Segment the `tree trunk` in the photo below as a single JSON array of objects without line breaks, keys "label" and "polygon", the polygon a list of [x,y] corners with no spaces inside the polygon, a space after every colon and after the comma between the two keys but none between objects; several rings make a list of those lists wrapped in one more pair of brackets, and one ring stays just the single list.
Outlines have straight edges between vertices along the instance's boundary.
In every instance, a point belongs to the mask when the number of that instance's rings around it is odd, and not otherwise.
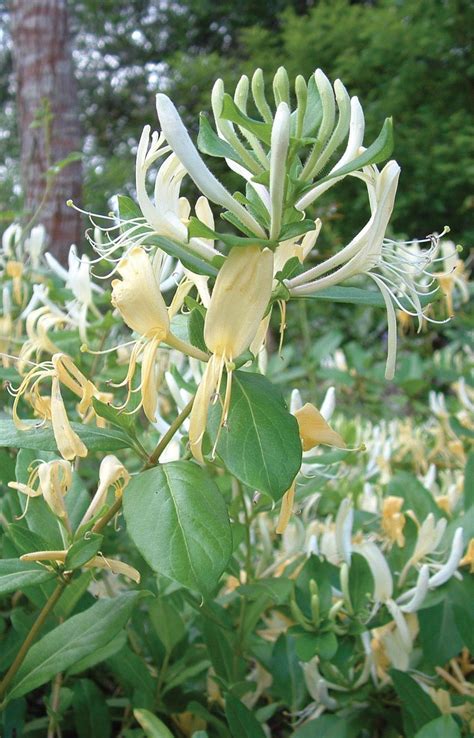
[{"label": "tree trunk", "polygon": [[[21,162],[24,187],[26,217],[31,217],[44,198],[46,186],[46,172],[49,166],[64,159],[72,152],[81,150],[77,89],[74,74],[70,39],[68,29],[67,0],[11,0],[11,11],[13,47],[17,86],[17,98],[21,143]],[[81,167],[79,160],[64,167],[55,178],[37,220],[44,224],[48,238],[47,248],[62,262],[66,260],[70,244],[80,242],[82,233],[81,219],[78,213],[66,205],[67,199],[80,200],[82,184]],[[49,136],[45,125],[31,125],[45,106],[50,108]]]}]

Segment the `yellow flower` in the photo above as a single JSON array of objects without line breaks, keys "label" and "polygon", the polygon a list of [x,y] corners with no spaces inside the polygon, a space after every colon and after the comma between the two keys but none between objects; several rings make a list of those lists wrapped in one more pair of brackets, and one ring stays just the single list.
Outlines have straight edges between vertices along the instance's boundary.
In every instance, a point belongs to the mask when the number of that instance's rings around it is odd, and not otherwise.
[{"label": "yellow flower", "polygon": [[461,560],[459,564],[461,566],[470,566],[470,573],[474,573],[474,538],[471,538],[468,545],[466,554]]},{"label": "yellow flower", "polygon": [[[346,444],[340,435],[332,429],[316,407],[307,402],[304,406],[294,411],[298,424],[303,451],[308,451],[320,444],[322,444],[344,448]],[[280,513],[276,528],[276,533],[283,534],[286,529],[292,513],[296,486],[296,477],[290,488],[283,496],[281,506]]]},{"label": "yellow flower", "polygon": [[[77,456],[83,457],[87,455],[87,448],[72,428],[68,419],[61,391],[61,383],[80,398],[78,406],[79,413],[83,416],[90,409],[93,397],[101,395],[90,380],[86,378],[67,355],[59,353],[53,356],[51,361],[36,365],[24,377],[18,389],[11,391],[15,396],[12,412],[14,423],[21,430],[31,430],[33,425],[22,422],[17,413],[19,400],[22,395],[28,396],[29,401],[36,413],[45,420],[51,419],[52,427],[58,450],[64,459],[72,460]],[[40,394],[40,388],[43,381],[51,379],[51,395],[50,402]]]},{"label": "yellow flower", "polygon": [[141,391],[141,401],[135,411],[143,407],[146,417],[154,423],[158,395],[156,371],[156,357],[160,344],[164,341],[169,345],[202,360],[207,360],[207,355],[171,334],[169,313],[161,293],[158,280],[148,255],[143,248],[136,246],[131,249],[118,265],[118,271],[122,279],[112,281],[112,303],[118,310],[129,327],[140,335],[133,348],[130,358],[128,372],[121,385],[128,385],[128,393],[123,408],[128,402],[132,393],[131,384],[139,357],[142,356],[141,381],[136,391]]},{"label": "yellow flower", "polygon": [[[84,566],[84,568],[91,569],[96,568],[107,569],[114,573],[123,575],[138,583],[140,582],[140,573],[133,567],[119,560],[106,558],[100,554],[95,556],[88,562]],[[20,560],[25,561],[53,561],[61,564],[65,562],[68,550],[49,550],[47,551],[40,551],[28,553],[20,556]]]},{"label": "yellow flower", "polygon": [[23,301],[23,288],[22,283],[23,267],[23,263],[19,261],[8,261],[6,265],[6,274],[12,279],[13,287],[13,295],[15,302],[19,305],[21,305]]},{"label": "yellow flower", "polygon": [[[26,484],[18,482],[9,482],[8,486],[30,497],[35,497],[43,495],[46,502],[55,515],[64,520],[67,524],[67,514],[64,502],[64,496],[70,488],[72,484],[72,466],[68,461],[59,459],[48,462],[42,462],[31,471]],[[28,501],[23,514],[27,513]]]},{"label": "yellow flower", "polygon": [[261,250],[257,245],[243,248],[236,247],[232,249],[217,277],[205,320],[204,331],[205,342],[212,353],[196,395],[190,419],[189,439],[193,456],[199,461],[203,462],[202,441],[206,426],[209,406],[213,397],[218,397],[224,367],[227,372],[227,384],[221,421],[221,426],[225,424],[230,404],[233,364],[233,360],[247,349],[255,336],[268,305],[271,296],[273,275],[273,253],[268,249]]},{"label": "yellow flower", "polygon": [[384,499],[382,507],[382,522],[381,520],[382,529],[391,543],[396,542],[399,547],[403,547],[405,543],[405,538],[403,533],[403,529],[405,524],[405,516],[401,511],[404,502],[403,498],[395,496],[389,496]]},{"label": "yellow flower", "polygon": [[332,429],[316,407],[310,403],[306,403],[302,408],[296,410],[294,414],[298,423],[300,435],[302,441],[303,451],[308,451],[320,444],[345,448],[346,444],[340,435]]},{"label": "yellow flower", "polygon": [[86,512],[83,517],[79,527],[86,523],[97,514],[106,502],[107,494],[110,487],[114,485],[116,497],[121,497],[124,488],[130,480],[130,475],[124,466],[115,455],[107,455],[102,459],[99,472],[99,483],[98,488]]}]

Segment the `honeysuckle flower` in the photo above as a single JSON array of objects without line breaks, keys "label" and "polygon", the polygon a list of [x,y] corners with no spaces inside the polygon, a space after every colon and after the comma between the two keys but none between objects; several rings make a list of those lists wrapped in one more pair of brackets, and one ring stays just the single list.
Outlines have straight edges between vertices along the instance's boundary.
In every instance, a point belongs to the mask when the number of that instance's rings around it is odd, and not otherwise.
[{"label": "honeysuckle flower", "polygon": [[404,503],[404,499],[396,496],[389,496],[384,498],[382,506],[382,519],[381,524],[383,532],[387,537],[390,543],[396,542],[399,547],[403,547],[405,543],[405,538],[403,534],[403,530],[405,523],[405,517],[401,510]]},{"label": "honeysuckle flower", "polygon": [[[17,411],[20,398],[29,393],[30,401],[36,412],[44,420],[51,419],[52,427],[58,450],[64,459],[71,460],[78,456],[87,456],[87,448],[73,429],[68,419],[61,391],[61,383],[79,397],[78,412],[83,417],[91,406],[93,397],[101,398],[101,394],[90,380],[81,372],[67,355],[61,353],[53,354],[52,361],[34,365],[25,376],[17,389],[9,389],[15,398],[12,410],[13,419],[17,427],[21,430],[31,430],[34,426],[21,421]],[[50,403],[45,402],[44,397],[40,393],[40,386],[45,381],[51,381],[51,396]]]},{"label": "honeysuckle flower", "polygon": [[388,320],[388,351],[386,369],[386,379],[392,379],[394,374],[397,343],[396,314],[395,306],[418,317],[420,329],[424,314],[419,294],[428,294],[422,279],[427,273],[427,268],[436,258],[439,251],[440,238],[449,230],[445,228],[442,234],[433,236],[416,243],[429,243],[430,247],[425,251],[410,252],[410,247],[413,242],[399,243],[384,238],[393,208],[400,170],[396,161],[389,161],[380,172],[374,164],[353,175],[363,179],[367,187],[371,211],[371,217],[365,226],[346,247],[322,263],[284,282],[292,296],[304,296],[340,283],[355,276],[364,274],[372,278],[381,292],[386,307]]},{"label": "honeysuckle flower", "polygon": [[266,234],[254,217],[230,194],[208,169],[196,149],[174,105],[166,95],[160,93],[156,97],[156,104],[158,116],[163,134],[167,142],[200,191],[211,201],[226,208],[237,217],[239,221],[259,238],[265,238]]},{"label": "honeysuckle flower", "polygon": [[[298,390],[294,390],[291,395],[290,410],[297,420],[304,453],[321,444],[340,447],[345,447],[345,443],[339,434],[332,430],[321,412],[314,406],[308,403],[303,406]],[[284,495],[282,499],[280,513],[276,528],[276,533],[281,534],[285,531],[292,513],[296,488],[296,477],[291,486]],[[325,398],[325,413],[330,416],[334,408],[334,392],[329,392]]]},{"label": "honeysuckle flower", "polygon": [[96,317],[100,317],[100,313],[94,303],[92,293],[103,294],[104,290],[92,281],[90,271],[90,261],[87,255],[78,256],[76,247],[73,243],[70,248],[68,258],[68,271],[49,253],[45,253],[45,258],[51,270],[64,281],[67,288],[71,290],[75,299],[67,303],[68,312],[73,320],[78,324],[80,338],[86,343],[87,318],[89,309]]},{"label": "honeysuckle flower", "polygon": [[[121,574],[131,579],[137,583],[140,582],[141,576],[139,572],[133,567],[119,560],[107,558],[102,555],[96,555],[88,562],[84,564],[84,568],[89,569],[99,568],[108,570],[116,574]],[[51,561],[60,564],[65,563],[68,551],[66,550],[52,550],[48,551],[40,551],[28,553],[20,556],[20,560],[24,561],[43,562]]]},{"label": "honeysuckle flower", "polygon": [[273,276],[273,253],[268,249],[261,250],[257,245],[232,249],[224,264],[218,273],[205,319],[204,328],[204,338],[207,346],[212,353],[195,397],[190,419],[189,436],[191,450],[196,460],[203,461],[202,442],[207,422],[208,411],[212,398],[218,397],[222,376],[225,368],[227,375],[227,383],[221,419],[221,426],[226,423],[230,403],[233,365],[233,361],[248,348],[256,333],[270,300]]},{"label": "honeysuckle flower", "polygon": [[447,525],[447,521],[444,517],[436,521],[433,513],[429,513],[420,526],[418,532],[417,539],[413,553],[404,566],[399,578],[399,586],[402,585],[410,568],[417,565],[423,558],[437,549],[443,537]]},{"label": "honeysuckle flower", "polygon": [[190,345],[180,340],[171,333],[169,316],[153,266],[145,250],[135,245],[119,263],[117,269],[122,279],[112,281],[112,303],[119,311],[127,325],[139,335],[131,354],[127,375],[122,383],[128,385],[128,395],[124,405],[126,405],[132,392],[131,384],[136,368],[138,357],[142,356],[141,381],[137,389],[141,394],[141,400],[135,411],[142,407],[148,419],[154,423],[157,399],[156,360],[158,350],[162,342],[203,360],[207,360],[207,355]]},{"label": "honeysuckle flower", "polygon": [[45,243],[46,237],[46,233],[45,228],[41,223],[31,229],[29,236],[25,239],[24,246],[25,251],[29,258],[31,266],[34,270],[39,269],[41,257]]},{"label": "honeysuckle flower", "polygon": [[13,328],[12,310],[10,292],[9,287],[5,286],[2,289],[2,310],[0,316],[0,354],[2,358],[2,363],[5,368],[9,365],[9,360],[8,356],[10,348],[10,343],[12,338]]},{"label": "honeysuckle flower", "polygon": [[119,498],[130,480],[130,475],[125,467],[115,455],[107,455],[102,459],[99,470],[99,484],[90,504],[85,513],[82,519],[79,527],[85,524],[97,514],[105,504],[109,488],[113,486],[115,490],[115,496]]},{"label": "honeysuckle flower", "polygon": [[459,566],[469,566],[470,573],[474,573],[474,538],[471,538],[468,544],[466,553],[459,563]]},{"label": "honeysuckle flower", "polygon": [[50,330],[56,327],[62,327],[69,322],[66,315],[63,316],[51,313],[48,307],[44,306],[34,310],[28,314],[25,324],[27,339],[23,344],[19,354],[19,371],[23,374],[24,367],[34,356],[35,362],[39,361],[44,352],[51,355],[61,352],[51,339],[48,334]]},{"label": "honeysuckle flower", "polygon": [[22,229],[20,225],[16,223],[11,223],[5,230],[2,236],[2,255],[8,258],[15,258],[17,255],[17,247],[21,240],[22,236]]},{"label": "honeysuckle flower", "polygon": [[466,272],[463,260],[458,257],[458,250],[452,241],[443,241],[441,245],[442,261],[443,272],[434,272],[433,275],[438,281],[445,298],[446,310],[448,317],[454,316],[454,296],[457,291],[460,294],[461,302],[466,303],[469,299],[468,276]]},{"label": "honeysuckle flower", "polygon": [[[17,490],[28,497],[37,497],[42,495],[48,505],[54,514],[68,525],[66,508],[64,502],[64,497],[72,485],[72,467],[69,461],[60,459],[47,462],[41,462],[37,465],[33,467],[26,483],[14,482],[9,482],[8,486],[13,489]],[[27,513],[28,504],[27,502],[23,515]]]},{"label": "honeysuckle flower", "polygon": [[24,294],[22,279],[24,268],[22,261],[10,260],[7,261],[5,269],[6,275],[12,279],[14,301],[20,306],[23,304]]}]

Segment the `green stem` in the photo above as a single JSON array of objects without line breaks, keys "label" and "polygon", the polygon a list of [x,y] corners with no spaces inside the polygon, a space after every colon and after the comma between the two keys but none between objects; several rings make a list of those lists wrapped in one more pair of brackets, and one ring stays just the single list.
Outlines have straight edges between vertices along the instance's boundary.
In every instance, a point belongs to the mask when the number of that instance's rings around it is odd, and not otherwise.
[{"label": "green stem", "polygon": [[69,582],[69,578],[64,577],[58,584],[56,588],[45,604],[31,628],[16,657],[6,674],[0,683],[0,700],[2,700],[8,687],[13,679],[24,660],[30,647],[36,638],[50,613],[51,613]]},{"label": "green stem", "polygon": [[194,401],[194,397],[193,397],[173,422],[168,430],[160,440],[155,449],[149,457],[147,463],[144,468],[148,469],[156,465],[161,455],[176,433],[186,418],[190,415]]}]

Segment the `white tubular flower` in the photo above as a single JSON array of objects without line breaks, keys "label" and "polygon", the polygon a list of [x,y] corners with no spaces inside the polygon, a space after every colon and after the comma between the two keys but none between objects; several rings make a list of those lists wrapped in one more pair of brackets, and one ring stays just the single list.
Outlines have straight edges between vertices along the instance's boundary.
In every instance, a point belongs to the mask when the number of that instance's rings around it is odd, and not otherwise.
[{"label": "white tubular flower", "polygon": [[463,529],[460,527],[456,529],[453,539],[451,550],[447,562],[429,579],[429,588],[435,588],[440,586],[449,580],[453,575],[457,569],[461,560],[464,546],[463,533]]},{"label": "white tubular flower", "polygon": [[388,322],[388,350],[385,375],[388,380],[394,377],[397,345],[396,307],[409,315],[417,316],[420,331],[423,319],[427,319],[420,301],[420,295],[433,294],[426,291],[425,278],[428,266],[436,260],[440,239],[449,229],[445,228],[441,235],[434,235],[420,242],[431,244],[427,251],[410,250],[411,242],[399,243],[383,238],[393,209],[400,169],[396,161],[389,161],[381,172],[372,165],[353,175],[364,180],[367,186],[371,210],[371,218],[355,238],[342,250],[322,263],[285,282],[291,296],[303,296],[338,284],[355,276],[364,274],[372,278],[380,290],[386,306]]},{"label": "white tubular flower", "polygon": [[327,390],[324,398],[320,408],[320,412],[322,416],[326,421],[330,420],[334,412],[336,405],[336,400],[335,387],[330,386]]},{"label": "white tubular flower", "polygon": [[29,236],[25,241],[24,246],[25,250],[29,257],[31,265],[33,269],[39,269],[41,257],[45,243],[46,235],[45,227],[40,223],[32,228]]},{"label": "white tubular flower", "polygon": [[353,552],[360,554],[366,559],[374,579],[374,599],[376,603],[384,603],[392,597],[393,591],[393,580],[389,566],[383,554],[374,542],[370,541],[364,541],[361,543],[354,543],[352,547]]},{"label": "white tubular flower", "polygon": [[20,225],[16,223],[11,223],[5,230],[2,236],[2,251],[3,255],[9,258],[16,258],[16,248],[20,241],[22,236],[22,229]]},{"label": "white tubular flower", "polygon": [[[133,567],[117,559],[108,559],[101,555],[96,555],[91,560],[84,564],[84,568],[90,569],[97,568],[109,570],[113,573],[123,575],[139,584],[140,580],[140,573]],[[40,551],[28,553],[19,557],[21,561],[45,562],[54,561],[61,564],[65,563],[68,552],[67,550],[49,550],[47,551]]]},{"label": "white tubular flower", "polygon": [[[425,564],[421,567],[416,585],[410,592],[412,592],[412,598],[399,608],[405,613],[414,613],[420,608],[429,590],[429,583],[430,577],[429,566]],[[404,599],[406,599],[406,593],[404,593]],[[399,602],[401,598],[397,599],[397,603]]]},{"label": "white tubular flower", "polygon": [[169,98],[163,94],[157,94],[156,101],[158,116],[162,130],[167,142],[199,189],[209,200],[226,208],[231,212],[248,228],[259,238],[265,238],[266,234],[251,214],[239,203],[231,195],[215,177],[204,163],[191,140],[187,131],[175,107]]},{"label": "white tubular flower", "polygon": [[271,218],[270,239],[276,240],[281,230],[285,188],[286,182],[286,159],[288,151],[290,135],[290,110],[288,106],[285,102],[281,102],[278,106],[272,128],[271,141],[270,180],[270,193],[271,207],[270,212]]},{"label": "white tubular flower", "polygon": [[349,498],[345,498],[340,504],[336,518],[335,525],[335,535],[337,552],[340,559],[350,565],[351,560],[352,542],[351,544],[353,520],[354,515],[352,503]]},{"label": "white tubular flower", "polygon": [[439,545],[446,529],[447,521],[445,518],[441,518],[436,522],[433,513],[429,513],[421,525],[418,531],[417,541],[412,555],[404,566],[399,578],[399,587],[403,584],[410,568],[416,565],[429,554],[435,551]]}]

